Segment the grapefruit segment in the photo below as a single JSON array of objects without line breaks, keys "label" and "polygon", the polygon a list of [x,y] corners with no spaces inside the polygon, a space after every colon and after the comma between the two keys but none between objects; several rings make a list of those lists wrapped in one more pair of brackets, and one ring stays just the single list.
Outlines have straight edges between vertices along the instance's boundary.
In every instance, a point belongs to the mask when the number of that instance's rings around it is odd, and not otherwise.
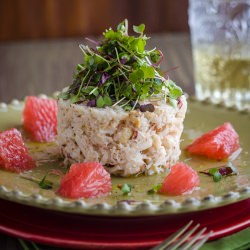
[{"label": "grapefruit segment", "polygon": [[23,125],[26,131],[27,131],[31,134],[35,141],[42,142],[49,142],[54,140],[57,132],[57,100],[41,98],[33,96],[29,96],[26,101],[25,106],[23,113]]},{"label": "grapefruit segment", "polygon": [[69,171],[61,180],[60,186],[58,192],[58,194],[64,197],[69,198],[75,199],[82,198],[91,198],[104,196],[108,194],[111,190],[111,179],[110,175],[99,162],[86,162],[84,163],[78,163],[72,164]]},{"label": "grapefruit segment", "polygon": [[208,157],[209,158],[217,160],[222,160],[227,158],[240,147],[239,142],[239,136],[230,123],[224,123],[224,124],[204,134],[200,137],[196,139],[193,143],[189,145],[186,149],[189,153]]},{"label": "grapefruit segment", "polygon": [[180,195],[184,193],[192,191],[195,187],[199,185],[199,177],[196,171],[194,170],[189,166],[181,162],[179,162],[172,166],[170,172],[164,179],[161,187],[159,191],[159,193],[163,194],[172,195]]},{"label": "grapefruit segment", "polygon": [[29,170],[35,167],[35,161],[29,156],[28,151],[22,139],[22,135],[21,134],[17,129],[14,128],[1,133],[0,134],[0,168],[2,168],[9,171],[16,172],[22,172],[28,170]]}]

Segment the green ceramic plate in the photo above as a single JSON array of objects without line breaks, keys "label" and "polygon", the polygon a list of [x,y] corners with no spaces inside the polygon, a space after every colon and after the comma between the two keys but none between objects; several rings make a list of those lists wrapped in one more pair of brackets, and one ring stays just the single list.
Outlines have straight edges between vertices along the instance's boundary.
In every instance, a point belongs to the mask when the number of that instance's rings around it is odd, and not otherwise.
[{"label": "green ceramic plate", "polygon": [[[219,182],[215,183],[212,178],[200,173],[200,188],[189,194],[173,197],[155,194],[151,195],[147,194],[148,190],[163,180],[164,175],[144,176],[140,176],[136,178],[122,178],[112,177],[113,190],[110,196],[103,198],[72,200],[64,199],[56,195],[56,191],[58,188],[60,176],[49,174],[47,179],[53,182],[53,189],[49,190],[41,189],[35,181],[41,180],[46,173],[51,169],[65,170],[57,156],[58,150],[55,144],[46,144],[32,143],[27,140],[27,144],[33,157],[38,159],[39,166],[33,170],[22,175],[0,170],[0,198],[47,209],[63,211],[74,213],[105,215],[119,215],[134,216],[179,213],[197,211],[233,203],[250,197],[250,115],[249,111],[240,111],[233,108],[227,108],[222,105],[215,105],[208,102],[200,102],[189,99],[189,106],[185,122],[185,127],[182,138],[182,149],[195,138],[205,132],[212,129],[225,122],[231,122],[239,135],[242,150],[239,156],[233,160],[233,165],[238,169],[238,175],[225,177]],[[18,101],[13,101],[10,105],[0,104],[0,131],[15,127],[21,129],[21,114],[23,107],[23,103]],[[212,167],[219,166],[226,164],[225,162],[218,162],[212,161],[202,158],[186,156],[184,151],[180,160],[187,161],[190,166],[199,171]],[[123,195],[121,191],[116,185],[127,183],[134,185],[132,191],[129,195]]]}]

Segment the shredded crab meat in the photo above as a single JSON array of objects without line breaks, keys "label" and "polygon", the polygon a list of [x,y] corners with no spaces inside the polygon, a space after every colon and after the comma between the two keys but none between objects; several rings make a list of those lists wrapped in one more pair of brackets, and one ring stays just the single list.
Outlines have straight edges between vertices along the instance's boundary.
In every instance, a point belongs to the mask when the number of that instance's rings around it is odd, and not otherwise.
[{"label": "shredded crab meat", "polygon": [[72,104],[68,101],[63,100],[59,100],[58,107],[58,143],[66,163],[71,163],[89,161],[97,161],[106,167],[107,171],[114,175],[127,176],[143,173],[148,174],[160,173],[178,160],[180,155],[180,139],[183,129],[183,121],[185,117],[187,106],[185,95],[179,99],[182,105],[178,107],[173,107],[163,101],[154,102],[155,112],[141,112],[138,110],[127,112],[119,107],[108,107],[100,109],[87,107],[86,104]]}]

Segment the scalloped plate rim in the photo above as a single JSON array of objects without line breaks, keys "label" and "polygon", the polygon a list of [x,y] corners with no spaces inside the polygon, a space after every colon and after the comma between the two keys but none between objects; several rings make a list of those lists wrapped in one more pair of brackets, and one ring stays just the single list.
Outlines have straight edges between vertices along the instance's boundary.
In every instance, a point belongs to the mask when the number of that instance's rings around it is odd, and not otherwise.
[{"label": "scalloped plate rim", "polygon": [[[215,196],[211,194],[202,199],[192,198],[188,198],[182,202],[177,202],[173,199],[168,199],[156,205],[149,200],[145,202],[140,201],[135,205],[124,202],[114,205],[110,205],[106,203],[89,204],[82,199],[76,200],[69,200],[58,197],[50,199],[44,198],[40,195],[26,195],[20,190],[9,190],[4,185],[0,185],[0,198],[6,200],[39,208],[69,213],[89,215],[112,216],[150,216],[155,215],[176,214],[190,212],[194,212],[197,210],[201,211],[227,205],[244,200],[249,199],[250,197],[250,185],[242,188],[237,191],[231,191],[221,196]],[[194,102],[199,102],[203,104],[211,104],[220,107],[228,108],[227,109],[250,114],[250,109],[247,108],[241,109],[235,105],[233,106],[227,107],[224,102],[217,103],[213,103],[210,99],[200,100],[193,96],[188,97],[189,101]],[[15,99],[11,103],[7,104],[2,102],[0,104],[0,112],[7,112],[8,108],[19,109],[23,102]],[[43,94],[37,95],[46,98],[47,96]],[[52,95],[56,98],[57,92]],[[72,211],[72,209],[77,209],[77,211]]]}]

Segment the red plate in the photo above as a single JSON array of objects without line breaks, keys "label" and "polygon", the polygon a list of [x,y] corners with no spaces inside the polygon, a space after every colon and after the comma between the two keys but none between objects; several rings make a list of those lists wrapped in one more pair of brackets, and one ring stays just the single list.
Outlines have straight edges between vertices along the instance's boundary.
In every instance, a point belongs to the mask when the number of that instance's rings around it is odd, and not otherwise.
[{"label": "red plate", "polygon": [[32,207],[0,199],[0,231],[16,237],[20,237],[29,240],[44,244],[62,247],[93,249],[93,248],[114,249],[130,249],[135,248],[139,249],[152,247],[160,242],[172,233],[193,219],[195,223],[200,223],[202,227],[206,227],[214,232],[210,240],[225,236],[250,226],[250,199],[245,200],[225,206],[212,209],[175,215],[144,216],[142,217],[122,217],[94,216],[66,213]]}]

